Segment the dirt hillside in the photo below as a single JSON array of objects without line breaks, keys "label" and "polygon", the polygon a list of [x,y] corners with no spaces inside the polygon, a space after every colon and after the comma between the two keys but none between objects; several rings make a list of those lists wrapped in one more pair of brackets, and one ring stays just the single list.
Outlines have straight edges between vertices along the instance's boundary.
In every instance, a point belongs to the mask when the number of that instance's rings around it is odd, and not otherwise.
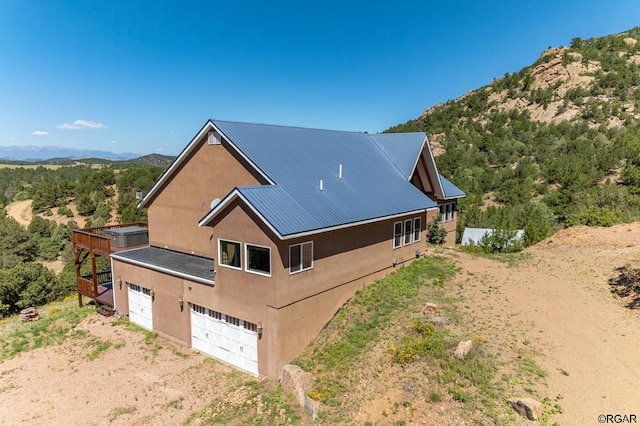
[{"label": "dirt hillside", "polygon": [[489,340],[499,345],[507,352],[526,345],[538,352],[537,362],[546,372],[546,395],[557,400],[564,413],[552,415],[552,419],[562,425],[596,424],[599,414],[640,414],[640,394],[637,381],[640,376],[640,322],[637,312],[624,307],[627,302],[613,296],[609,289],[609,279],[618,277],[618,267],[640,268],[640,223],[603,228],[576,227],[565,230],[526,250],[531,258],[516,266],[457,252],[449,253],[463,269],[456,279],[463,284],[466,299],[460,309],[467,311],[469,318],[484,329]]}]

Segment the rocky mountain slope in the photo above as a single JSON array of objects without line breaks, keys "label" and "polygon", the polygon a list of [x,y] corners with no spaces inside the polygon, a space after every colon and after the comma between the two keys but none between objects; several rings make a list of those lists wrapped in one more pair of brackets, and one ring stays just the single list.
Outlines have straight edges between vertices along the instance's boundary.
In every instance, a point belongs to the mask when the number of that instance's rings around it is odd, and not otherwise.
[{"label": "rocky mountain slope", "polygon": [[528,243],[535,242],[561,227],[580,224],[604,225],[635,220],[640,217],[640,208],[637,199],[640,186],[640,27],[619,34],[586,40],[574,37],[570,46],[547,49],[533,65],[514,73],[508,73],[484,87],[467,93],[455,100],[429,108],[419,117],[390,129],[394,131],[423,130],[428,133],[441,170],[470,195],[461,205],[461,225],[529,228]]}]

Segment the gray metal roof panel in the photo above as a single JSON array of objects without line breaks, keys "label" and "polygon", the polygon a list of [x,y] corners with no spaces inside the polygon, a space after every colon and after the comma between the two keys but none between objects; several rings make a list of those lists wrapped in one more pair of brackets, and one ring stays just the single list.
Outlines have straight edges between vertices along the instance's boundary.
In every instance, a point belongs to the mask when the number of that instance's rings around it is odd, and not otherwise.
[{"label": "gray metal roof panel", "polygon": [[[485,235],[490,236],[496,231],[490,228],[465,228],[461,240],[461,245],[465,246],[474,245],[479,245],[482,239]],[[516,230],[516,233],[513,240],[519,240],[524,238],[524,230]]]},{"label": "gray metal roof panel", "polygon": [[406,179],[410,179],[414,169],[417,160],[422,150],[426,138],[426,134],[422,132],[415,132],[411,133],[396,133],[374,134],[369,135],[371,138],[388,157],[393,163],[399,169]]},{"label": "gray metal roof panel", "polygon": [[[375,142],[369,134],[363,133],[220,121],[213,121],[214,125],[245,155],[277,185],[239,188],[240,192],[267,221],[282,235],[287,235],[435,207],[435,203],[407,181],[409,145],[415,154],[411,168],[420,152],[417,141],[422,145],[424,134],[416,134],[381,138],[382,142]],[[404,159],[403,167],[398,167],[379,144],[391,146],[391,142],[396,142],[405,148],[396,150],[388,148],[391,155]],[[342,179],[337,175],[342,164]],[[323,183],[323,192],[319,188],[321,179]]]},{"label": "gray metal roof panel", "polygon": [[440,178],[445,196],[447,199],[464,197],[467,195],[463,191],[443,176],[440,174]]}]

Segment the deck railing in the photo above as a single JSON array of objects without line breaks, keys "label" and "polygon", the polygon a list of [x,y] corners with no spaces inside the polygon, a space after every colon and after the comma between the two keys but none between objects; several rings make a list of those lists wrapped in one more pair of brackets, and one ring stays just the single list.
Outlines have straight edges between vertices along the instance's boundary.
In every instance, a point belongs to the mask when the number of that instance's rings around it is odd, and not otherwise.
[{"label": "deck railing", "polygon": [[109,255],[111,252],[111,239],[106,236],[106,230],[133,226],[148,227],[148,223],[137,222],[136,223],[120,224],[91,228],[73,230],[72,235],[72,241],[74,246],[79,246],[85,248],[103,255]]},{"label": "deck railing", "polygon": [[[105,234],[107,230],[133,226],[137,226],[147,228],[149,224],[141,222],[135,223],[119,224],[90,228],[73,230],[72,235],[72,241],[76,258],[76,280],[80,306],[82,306],[82,300],[81,295],[89,296],[95,300],[100,295],[98,287],[112,283],[112,274],[110,270],[96,272],[95,256],[110,256],[112,252],[111,243],[111,238]],[[93,272],[85,275],[80,275],[81,266],[84,261],[90,254],[91,258]]]}]

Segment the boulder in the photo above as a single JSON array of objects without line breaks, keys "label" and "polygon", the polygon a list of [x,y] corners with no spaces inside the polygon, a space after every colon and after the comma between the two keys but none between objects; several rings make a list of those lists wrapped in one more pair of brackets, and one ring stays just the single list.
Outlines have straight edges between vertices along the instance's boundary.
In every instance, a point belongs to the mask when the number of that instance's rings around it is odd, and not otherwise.
[{"label": "boulder", "polygon": [[20,311],[20,317],[21,321],[25,322],[36,321],[40,319],[40,317],[38,311],[33,307],[29,307]]},{"label": "boulder", "polygon": [[529,398],[512,398],[508,400],[508,401],[512,408],[522,416],[526,417],[530,420],[537,420],[543,411],[543,404],[535,399]]},{"label": "boulder", "polygon": [[467,357],[468,353],[472,349],[473,345],[473,341],[469,340],[465,341],[460,341],[454,353],[454,357],[460,360],[462,360]]},{"label": "boulder", "polygon": [[437,313],[437,305],[433,303],[426,303],[426,304],[423,309],[423,314],[425,315],[429,314],[432,315],[436,313]]},{"label": "boulder", "polygon": [[294,395],[300,405],[304,408],[308,415],[312,420],[316,420],[320,403],[317,401],[309,397],[308,393],[312,386],[314,380],[312,374],[295,365],[288,364],[283,367],[281,384],[284,390]]}]

